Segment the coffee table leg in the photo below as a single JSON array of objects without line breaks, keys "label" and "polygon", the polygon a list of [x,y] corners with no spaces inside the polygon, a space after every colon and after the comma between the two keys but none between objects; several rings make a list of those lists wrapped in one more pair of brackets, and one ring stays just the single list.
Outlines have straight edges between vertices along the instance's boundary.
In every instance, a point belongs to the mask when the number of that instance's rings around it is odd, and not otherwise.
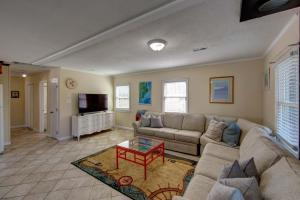
[{"label": "coffee table leg", "polygon": [[119,169],[119,164],[118,159],[119,157],[118,152],[118,148],[116,146],[116,168]]},{"label": "coffee table leg", "polygon": [[146,160],[146,156],[144,156],[144,180],[148,179],[147,178],[147,167]]},{"label": "coffee table leg", "polygon": [[162,150],[163,162],[164,164],[165,158],[165,151],[164,142],[162,145]]}]

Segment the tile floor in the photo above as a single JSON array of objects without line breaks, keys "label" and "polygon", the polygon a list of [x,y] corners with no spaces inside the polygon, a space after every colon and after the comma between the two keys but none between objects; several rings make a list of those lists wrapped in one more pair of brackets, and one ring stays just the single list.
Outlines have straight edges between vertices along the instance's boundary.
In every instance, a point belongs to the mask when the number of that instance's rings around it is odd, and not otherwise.
[{"label": "tile floor", "polygon": [[127,200],[127,197],[109,187],[70,164],[71,162],[119,143],[134,136],[131,131],[117,130],[97,134],[83,138],[78,142],[74,140],[59,142],[44,135],[23,128],[12,130],[12,144],[6,148],[5,153],[0,156],[0,199],[15,200],[70,200],[96,200],[100,199],[115,200]]}]

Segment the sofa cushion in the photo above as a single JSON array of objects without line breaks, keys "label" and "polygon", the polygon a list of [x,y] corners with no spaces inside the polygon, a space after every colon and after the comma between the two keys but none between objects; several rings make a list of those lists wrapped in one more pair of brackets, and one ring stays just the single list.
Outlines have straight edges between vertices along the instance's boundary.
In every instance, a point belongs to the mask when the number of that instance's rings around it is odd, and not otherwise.
[{"label": "sofa cushion", "polygon": [[152,120],[150,120],[151,124],[150,122],[151,125],[151,128],[163,128],[163,124],[162,121],[161,116],[155,117],[153,115],[150,119]]},{"label": "sofa cushion", "polygon": [[220,142],[222,138],[222,134],[224,129],[225,129],[227,125],[223,122],[219,122],[214,120],[211,120],[207,129],[205,133],[206,136],[218,142]]},{"label": "sofa cushion", "polygon": [[[210,143],[216,144],[228,147],[231,147],[227,144],[222,142],[218,142],[207,137],[208,136],[202,135],[200,138],[200,145],[201,143],[200,147],[201,153],[202,155],[204,148],[205,150],[206,145]],[[240,147],[235,147],[233,148],[237,149]]]},{"label": "sofa cushion", "polygon": [[300,162],[290,158],[283,157],[283,158],[267,170],[261,175],[260,190],[261,188],[262,195],[265,200],[283,200],[281,199],[295,200],[299,199],[300,195],[300,189],[299,191],[300,183],[300,176],[299,172],[300,166]]},{"label": "sofa cushion", "polygon": [[242,169],[241,168],[237,160],[235,160],[232,164],[226,165],[221,172],[220,177],[219,175],[219,179],[230,178],[245,178],[246,176]]},{"label": "sofa cushion", "polygon": [[227,124],[231,124],[229,123],[236,122],[237,120],[237,118],[224,116],[214,115],[205,115],[206,121],[205,125],[205,129],[206,131],[208,127],[211,120],[213,119],[217,121],[221,121],[226,123]]},{"label": "sofa cushion", "polygon": [[241,154],[243,155],[250,151],[251,151],[252,146],[255,144],[259,137],[263,135],[264,133],[263,129],[262,129],[255,127],[249,131],[242,142],[240,146],[240,156]]},{"label": "sofa cushion", "polygon": [[200,142],[201,132],[197,131],[180,130],[178,130],[175,134],[175,140],[189,143],[199,144]]},{"label": "sofa cushion", "polygon": [[139,127],[138,129],[138,133],[150,136],[154,136],[155,134],[156,129],[155,128],[145,127]]},{"label": "sofa cushion", "polygon": [[182,130],[198,131],[202,133],[204,132],[205,126],[205,116],[202,114],[184,114],[184,116],[182,124]]},{"label": "sofa cushion", "polygon": [[228,186],[225,185],[218,182],[216,182],[214,186],[212,188],[208,195],[207,200],[244,200],[243,196],[240,190],[236,188]]},{"label": "sofa cushion", "polygon": [[155,136],[161,138],[173,140],[175,139],[175,135],[178,131],[179,130],[168,128],[158,128],[160,129],[155,129],[156,131],[154,133]]},{"label": "sofa cushion", "polygon": [[241,130],[240,143],[242,142],[246,135],[251,129],[255,127],[262,128],[267,134],[271,134],[272,132],[272,130],[267,127],[261,125],[256,123],[254,123],[250,121],[240,118],[241,119],[238,119],[237,123]]},{"label": "sofa cushion", "polygon": [[141,118],[141,126],[144,127],[150,127],[151,123],[151,117],[150,116],[142,115]]},{"label": "sofa cushion", "polygon": [[258,172],[261,175],[264,171],[270,167],[277,161],[278,161],[283,154],[282,150],[269,139],[265,137],[261,136],[260,136],[252,146],[248,147],[247,151],[243,150],[244,151],[240,151],[240,159],[241,161],[253,158]]},{"label": "sofa cushion", "polygon": [[208,194],[215,183],[216,181],[205,176],[199,175],[195,175],[191,180],[184,194],[184,197],[190,200],[206,200]]},{"label": "sofa cushion", "polygon": [[220,144],[210,143],[206,145],[202,154],[203,155],[208,155],[216,157],[222,159],[230,161],[238,160],[239,158],[239,150],[235,148],[228,147]]},{"label": "sofa cushion", "polygon": [[163,116],[163,123],[164,127],[168,128],[181,129],[182,129],[183,115],[184,114],[176,113],[165,113]]},{"label": "sofa cushion", "polygon": [[232,122],[225,128],[223,132],[222,139],[223,142],[232,146],[238,146],[240,141],[240,129],[236,122]]},{"label": "sofa cushion", "polygon": [[240,190],[245,200],[262,200],[261,195],[258,184],[255,178],[253,177],[251,178],[235,178],[221,179],[219,182],[222,184],[227,186],[236,188]]},{"label": "sofa cushion", "polygon": [[212,179],[217,180],[223,169],[225,165],[231,164],[232,162],[208,155],[203,155],[200,159],[195,169],[195,174],[197,175],[201,174],[200,175],[206,176]]}]

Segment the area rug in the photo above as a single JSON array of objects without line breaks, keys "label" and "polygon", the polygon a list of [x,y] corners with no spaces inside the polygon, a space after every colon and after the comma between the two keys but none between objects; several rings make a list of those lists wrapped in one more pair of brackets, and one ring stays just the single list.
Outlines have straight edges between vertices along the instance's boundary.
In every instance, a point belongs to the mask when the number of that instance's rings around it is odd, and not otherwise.
[{"label": "area rug", "polygon": [[165,161],[163,164],[161,156],[151,163],[147,168],[147,180],[144,180],[144,175],[143,166],[138,165],[121,159],[119,161],[119,169],[116,169],[116,153],[115,146],[107,149],[71,163],[80,169],[127,196],[135,200],[171,200],[174,195],[182,195],[184,192],[193,175],[196,164],[196,162],[191,160],[186,159],[173,156],[174,155],[165,154]]}]

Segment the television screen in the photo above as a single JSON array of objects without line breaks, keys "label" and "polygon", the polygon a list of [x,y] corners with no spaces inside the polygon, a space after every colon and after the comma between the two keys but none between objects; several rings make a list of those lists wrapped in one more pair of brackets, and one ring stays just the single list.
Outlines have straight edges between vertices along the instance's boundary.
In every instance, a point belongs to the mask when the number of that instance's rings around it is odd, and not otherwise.
[{"label": "television screen", "polygon": [[86,113],[91,112],[104,111],[108,110],[107,94],[79,94],[78,97],[78,103],[79,113]]}]

